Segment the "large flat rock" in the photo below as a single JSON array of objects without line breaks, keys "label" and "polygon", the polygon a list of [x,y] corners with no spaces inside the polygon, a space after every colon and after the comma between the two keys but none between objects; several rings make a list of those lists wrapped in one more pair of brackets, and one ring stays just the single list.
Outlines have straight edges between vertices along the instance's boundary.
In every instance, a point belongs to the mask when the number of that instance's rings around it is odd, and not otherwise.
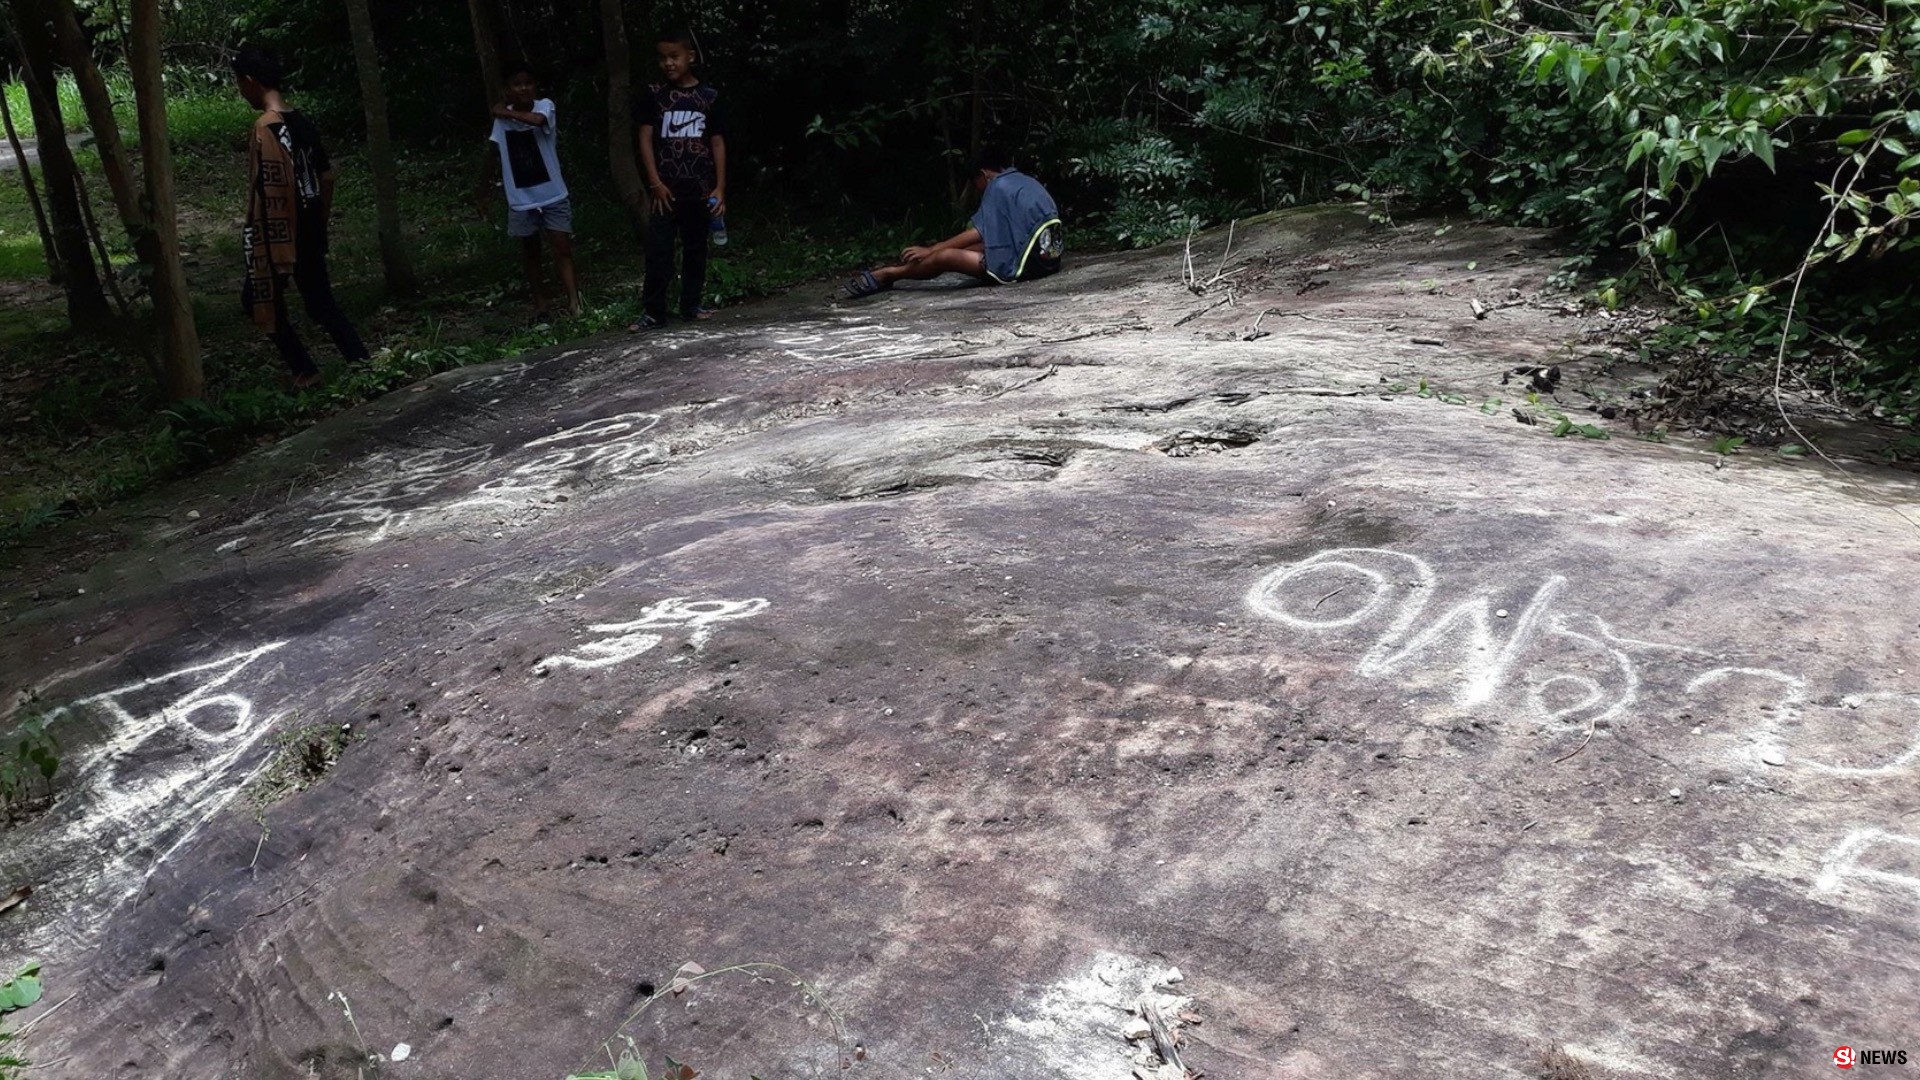
[{"label": "large flat rock", "polygon": [[[1553,438],[1504,369],[1559,361],[1567,413],[1621,385],[1584,344],[1600,327],[1538,296],[1555,260],[1531,236],[1486,230],[1381,230],[1326,212],[1282,217],[1194,245],[1204,297],[1183,286],[1183,251],[1081,260],[1054,280],[1009,289],[905,290],[863,305],[769,304],[693,329],[605,341],[437,378],[128,511],[107,551],[21,558],[5,575],[0,669],[53,717],[68,754],[53,808],[6,833],[0,890],[31,883],[33,898],[0,918],[6,955],[46,961],[52,1012],[26,1045],[67,1076],[345,1077],[406,1042],[381,1077],[554,1077],[597,1063],[617,1032],[712,1075],[1128,1079],[1127,1012],[1143,994],[1180,1013],[1187,1065],[1212,1077],[1803,1077],[1831,1067],[1835,1047],[1909,1048],[1920,1003],[1920,656],[1914,646],[1917,533],[1887,508],[1917,506],[1911,480],[1634,439]],[[357,737],[320,782],[261,811],[237,793],[287,730],[348,723]],[[625,1021],[685,963],[781,965],[713,976]]]}]

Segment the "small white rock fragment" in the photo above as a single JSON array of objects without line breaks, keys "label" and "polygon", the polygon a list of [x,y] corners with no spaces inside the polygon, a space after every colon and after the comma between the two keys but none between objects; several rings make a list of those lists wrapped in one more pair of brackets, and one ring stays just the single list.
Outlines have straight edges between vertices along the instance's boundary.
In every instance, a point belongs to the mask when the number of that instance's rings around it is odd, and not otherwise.
[{"label": "small white rock fragment", "polygon": [[390,1060],[396,1063],[406,1061],[411,1054],[411,1049],[410,1045],[403,1042],[396,1045],[389,1056]]},{"label": "small white rock fragment", "polygon": [[1133,1017],[1123,1028],[1121,1034],[1128,1041],[1139,1041],[1151,1037],[1151,1026],[1143,1017]]},{"label": "small white rock fragment", "polygon": [[1505,609],[1498,609],[1495,613],[1496,617],[1503,619],[1509,617],[1509,612]]},{"label": "small white rock fragment", "polygon": [[190,520],[199,520],[202,515],[198,510],[189,510],[186,516]]},{"label": "small white rock fragment", "polygon": [[1683,798],[1683,791],[1679,788],[1674,788],[1669,791],[1669,796],[1674,799],[1678,800]]},{"label": "small white rock fragment", "polygon": [[1180,969],[1176,967],[1169,970],[1163,979],[1163,983],[1168,986],[1177,985],[1184,981],[1184,976]]},{"label": "small white rock fragment", "polygon": [[1777,750],[1769,750],[1761,754],[1762,762],[1771,766],[1784,766],[1786,762],[1785,754]]}]

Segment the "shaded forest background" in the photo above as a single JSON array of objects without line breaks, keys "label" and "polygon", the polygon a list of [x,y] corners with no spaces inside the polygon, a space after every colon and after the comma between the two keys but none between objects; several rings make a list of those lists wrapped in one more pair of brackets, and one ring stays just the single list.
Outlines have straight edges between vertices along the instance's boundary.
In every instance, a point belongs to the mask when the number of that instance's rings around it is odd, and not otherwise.
[{"label": "shaded forest background", "polygon": [[[0,65],[14,126],[31,137],[38,115],[22,78],[37,48],[46,50],[66,127],[94,134],[75,154],[102,294],[91,298],[40,235],[19,173],[0,173],[0,419],[0,539],[13,538],[245,449],[426,374],[612,328],[631,316],[639,264],[631,169],[616,139],[628,88],[653,81],[656,32],[691,26],[730,108],[732,245],[713,268],[712,301],[725,304],[859,267],[911,241],[948,234],[964,216],[965,163],[984,141],[1011,147],[1059,196],[1079,248],[1157,244],[1249,213],[1334,199],[1364,202],[1382,220],[1441,213],[1560,229],[1573,256],[1561,280],[1601,305],[1656,304],[1675,317],[1646,343],[1647,356],[1700,385],[1771,381],[1909,427],[1920,407],[1910,218],[1920,210],[1920,12],[1914,3],[1801,0],[1234,2],[1227,0],[717,0],[701,4],[509,0],[5,0]],[[271,47],[290,63],[289,95],[318,119],[338,158],[342,184],[334,276],[380,356],[306,393],[291,392],[272,352],[237,317],[241,159],[251,113],[232,90],[225,61],[241,42]],[[576,193],[587,315],[529,327],[499,208],[477,216],[470,195],[483,163],[490,74],[506,63],[531,63],[559,107],[562,161]],[[84,92],[88,63],[106,88],[141,186],[129,211]],[[172,172],[178,240],[168,247],[152,201],[155,168]],[[167,140],[141,140],[136,105],[164,99]],[[382,95],[391,151],[380,140],[369,87]],[[64,9],[80,28],[79,44],[56,33]],[[61,185],[39,169],[43,202]],[[379,210],[398,224],[382,243]]]}]

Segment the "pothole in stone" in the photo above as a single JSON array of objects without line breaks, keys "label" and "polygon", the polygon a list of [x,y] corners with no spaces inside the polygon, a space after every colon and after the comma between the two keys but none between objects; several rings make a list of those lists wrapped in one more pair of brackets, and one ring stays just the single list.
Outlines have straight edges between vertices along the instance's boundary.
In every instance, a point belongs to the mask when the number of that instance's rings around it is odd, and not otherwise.
[{"label": "pothole in stone", "polygon": [[1184,430],[1151,443],[1151,448],[1171,457],[1180,458],[1238,450],[1259,442],[1262,436],[1252,431],[1229,429],[1214,429],[1203,431]]}]

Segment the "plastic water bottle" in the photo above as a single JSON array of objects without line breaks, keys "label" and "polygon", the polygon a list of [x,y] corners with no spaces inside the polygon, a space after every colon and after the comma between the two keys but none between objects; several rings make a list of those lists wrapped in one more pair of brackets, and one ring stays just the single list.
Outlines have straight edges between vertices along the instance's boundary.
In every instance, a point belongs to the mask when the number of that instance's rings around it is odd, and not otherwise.
[{"label": "plastic water bottle", "polygon": [[[728,243],[728,236],[724,216],[713,216],[710,222],[711,243],[717,247],[725,247]],[[719,206],[719,199],[711,196],[707,201],[710,211]]]}]

